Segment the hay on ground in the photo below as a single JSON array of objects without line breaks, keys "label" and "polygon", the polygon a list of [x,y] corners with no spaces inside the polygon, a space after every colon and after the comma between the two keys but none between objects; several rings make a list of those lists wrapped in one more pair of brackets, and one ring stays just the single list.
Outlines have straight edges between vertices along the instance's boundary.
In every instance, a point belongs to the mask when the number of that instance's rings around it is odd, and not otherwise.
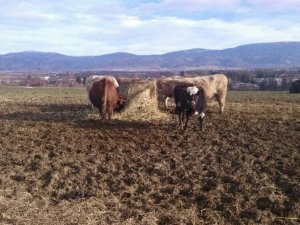
[{"label": "hay on ground", "polygon": [[157,91],[156,86],[156,82],[153,80],[144,80],[142,81],[136,81],[131,83],[128,88],[126,98],[127,96],[127,101],[126,106],[123,112],[114,116],[114,118],[128,120],[158,120],[169,121],[171,118],[171,116],[165,113],[161,112],[158,108]]}]

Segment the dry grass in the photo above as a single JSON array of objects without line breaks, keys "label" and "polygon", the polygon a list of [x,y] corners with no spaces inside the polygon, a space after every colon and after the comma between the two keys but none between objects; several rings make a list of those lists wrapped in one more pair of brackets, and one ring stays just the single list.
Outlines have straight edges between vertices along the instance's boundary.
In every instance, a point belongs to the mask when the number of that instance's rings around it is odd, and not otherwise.
[{"label": "dry grass", "polygon": [[122,120],[129,120],[148,121],[159,120],[163,122],[169,122],[171,118],[170,115],[162,112],[158,108],[157,91],[156,87],[156,83],[154,80],[150,81],[144,81],[132,82],[127,91],[127,104],[125,110],[120,114],[115,117]]}]

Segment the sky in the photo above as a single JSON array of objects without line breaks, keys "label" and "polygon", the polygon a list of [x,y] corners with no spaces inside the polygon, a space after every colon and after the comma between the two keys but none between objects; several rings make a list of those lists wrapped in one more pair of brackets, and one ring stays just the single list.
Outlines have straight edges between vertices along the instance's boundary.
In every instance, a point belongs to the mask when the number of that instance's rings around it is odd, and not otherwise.
[{"label": "sky", "polygon": [[11,52],[30,51],[55,52],[67,55],[77,56],[100,55],[117,52],[127,52],[140,55],[161,54],[174,51],[197,48],[212,49],[224,49],[246,44],[285,41],[300,41],[300,0],[0,0],[0,54],[5,54]]}]

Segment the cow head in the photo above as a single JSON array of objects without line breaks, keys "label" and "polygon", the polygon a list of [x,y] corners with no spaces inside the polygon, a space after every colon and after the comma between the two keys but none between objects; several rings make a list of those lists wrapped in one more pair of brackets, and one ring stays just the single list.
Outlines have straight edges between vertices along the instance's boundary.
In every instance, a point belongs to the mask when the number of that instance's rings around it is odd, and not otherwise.
[{"label": "cow head", "polygon": [[195,113],[195,115],[197,115],[199,119],[201,129],[203,132],[203,120],[205,116],[205,114],[204,112],[206,108],[207,104],[207,99],[205,95],[204,90],[200,88],[198,94],[198,100],[197,100],[195,108],[196,108]]},{"label": "cow head", "polygon": [[195,115],[199,115],[199,119],[203,119],[205,115],[204,111],[206,107],[207,103],[207,101],[204,94],[204,90],[195,86],[189,86],[186,91],[188,96],[188,101],[190,106],[194,108],[193,109],[195,113]]},{"label": "cow head", "polygon": [[118,96],[118,99],[117,104],[115,108],[115,111],[119,112],[124,108],[126,101],[126,99],[124,97],[120,96]]},{"label": "cow head", "polygon": [[191,86],[186,89],[187,99],[187,101],[188,107],[192,109],[195,113],[197,111],[196,109],[199,96],[199,89],[195,86]]},{"label": "cow head", "polygon": [[188,95],[193,96],[198,94],[199,90],[196,86],[191,86],[187,87],[186,91]]}]

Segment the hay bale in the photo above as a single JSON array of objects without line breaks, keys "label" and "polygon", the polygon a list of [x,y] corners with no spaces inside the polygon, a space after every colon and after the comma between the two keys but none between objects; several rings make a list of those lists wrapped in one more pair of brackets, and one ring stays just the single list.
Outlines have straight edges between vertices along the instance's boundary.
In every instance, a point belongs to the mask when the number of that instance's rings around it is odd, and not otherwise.
[{"label": "hay bale", "polygon": [[[121,114],[115,116],[115,118],[127,120],[141,120],[145,121],[152,120],[158,120],[169,121],[171,117],[167,114],[159,111],[158,106],[157,94],[156,83],[154,80],[140,80],[131,82],[125,95],[127,97],[127,101],[126,106],[124,110]],[[122,84],[119,85],[122,86]]]}]

